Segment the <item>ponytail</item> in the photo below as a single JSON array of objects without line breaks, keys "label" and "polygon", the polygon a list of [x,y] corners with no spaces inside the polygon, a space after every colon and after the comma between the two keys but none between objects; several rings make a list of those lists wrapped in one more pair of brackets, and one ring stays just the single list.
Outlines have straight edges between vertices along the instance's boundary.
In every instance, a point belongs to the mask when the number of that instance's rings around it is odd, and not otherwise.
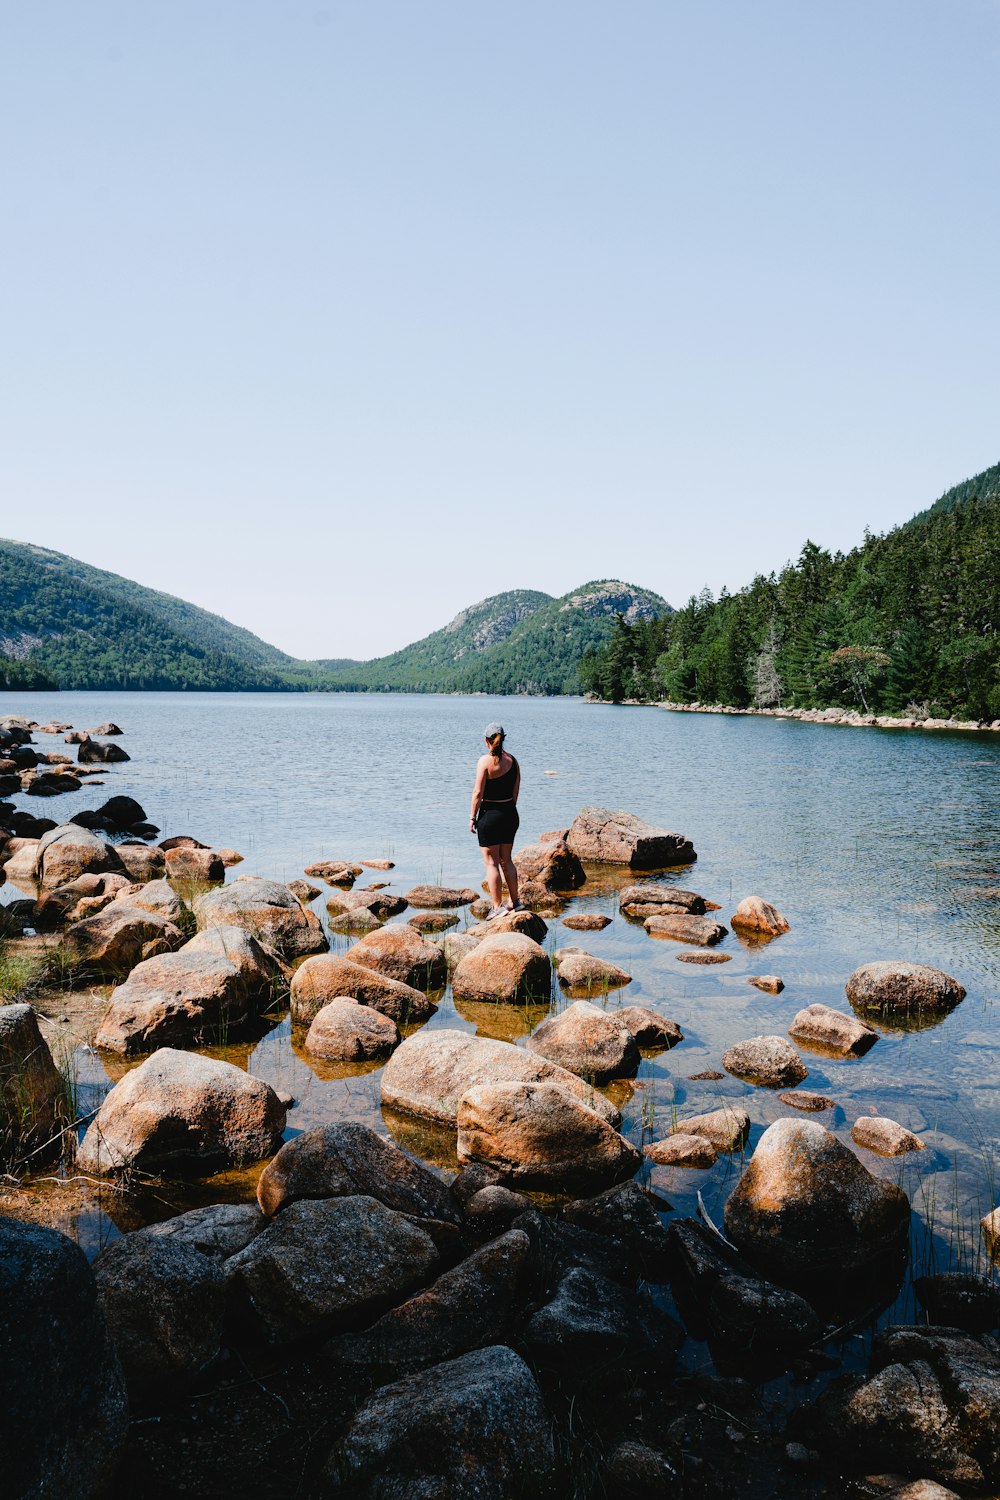
[{"label": "ponytail", "polygon": [[502,757],[505,737],[503,731],[492,736],[487,742],[494,760],[499,764]]}]

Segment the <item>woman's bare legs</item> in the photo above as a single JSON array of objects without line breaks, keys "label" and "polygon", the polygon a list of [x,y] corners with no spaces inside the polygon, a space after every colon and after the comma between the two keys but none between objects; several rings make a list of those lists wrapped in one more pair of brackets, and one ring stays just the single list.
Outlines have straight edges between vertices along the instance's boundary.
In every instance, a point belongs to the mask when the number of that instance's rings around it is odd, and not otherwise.
[{"label": "woman's bare legs", "polygon": [[493,910],[500,906],[502,898],[502,885],[501,870],[502,848],[506,847],[509,851],[510,846],[485,846],[482,849],[486,875],[486,879]]},{"label": "woman's bare legs", "polygon": [[512,857],[512,843],[499,845],[499,864],[506,882],[512,905],[517,906],[519,898],[518,889],[518,873]]}]

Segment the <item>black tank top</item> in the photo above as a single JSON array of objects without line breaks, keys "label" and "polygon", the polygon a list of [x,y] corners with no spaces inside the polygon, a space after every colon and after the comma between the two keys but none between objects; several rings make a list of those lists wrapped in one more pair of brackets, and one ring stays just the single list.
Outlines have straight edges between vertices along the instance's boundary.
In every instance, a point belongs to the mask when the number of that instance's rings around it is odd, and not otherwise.
[{"label": "black tank top", "polygon": [[510,768],[499,776],[491,779],[487,776],[483,797],[483,804],[487,805],[492,802],[508,801],[513,798],[514,788],[519,765],[512,755]]}]

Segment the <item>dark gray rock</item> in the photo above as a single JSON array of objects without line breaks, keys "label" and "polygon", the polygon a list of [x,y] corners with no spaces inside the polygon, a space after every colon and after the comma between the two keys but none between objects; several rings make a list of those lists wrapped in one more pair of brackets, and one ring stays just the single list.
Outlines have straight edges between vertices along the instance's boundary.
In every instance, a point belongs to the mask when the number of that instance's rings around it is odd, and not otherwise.
[{"label": "dark gray rock", "polygon": [[308,1131],[285,1143],[261,1173],[256,1194],[263,1214],[271,1216],[297,1200],[368,1195],[398,1212],[455,1223],[458,1217],[447,1186],[430,1168],[364,1124],[347,1121]]},{"label": "dark gray rock", "polygon": [[669,1243],[666,1231],[649,1195],[633,1180],[615,1186],[592,1198],[576,1200],[564,1206],[562,1218],[571,1224],[620,1242],[634,1258],[646,1280],[659,1281],[666,1279],[669,1260]]},{"label": "dark gray rock", "polygon": [[256,1204],[241,1204],[219,1203],[196,1209],[147,1227],[137,1233],[190,1246],[202,1254],[218,1260],[224,1260],[242,1250],[267,1224]]},{"label": "dark gray rock", "polygon": [[611,1280],[576,1267],[564,1274],[552,1299],[530,1317],[523,1333],[523,1342],[533,1358],[545,1364],[559,1367],[572,1377],[585,1380],[597,1373],[604,1376],[610,1363],[633,1370],[670,1368],[683,1335],[679,1326],[662,1311]]},{"label": "dark gray rock", "polygon": [[956,1272],[947,1272],[918,1278],[914,1283],[916,1294],[930,1321],[934,1323],[975,1333],[988,1333],[1000,1327],[1000,1286],[988,1277]]}]

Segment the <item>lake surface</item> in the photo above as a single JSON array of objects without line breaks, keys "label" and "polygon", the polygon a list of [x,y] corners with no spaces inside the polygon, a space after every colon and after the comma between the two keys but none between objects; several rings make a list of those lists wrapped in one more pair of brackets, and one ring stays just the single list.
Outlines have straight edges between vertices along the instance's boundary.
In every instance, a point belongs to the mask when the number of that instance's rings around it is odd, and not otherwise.
[{"label": "lake surface", "polygon": [[[0,710],[87,726],[112,718],[123,726],[131,763],[108,768],[104,786],[46,800],[18,798],[18,805],[60,820],[117,792],[135,795],[164,835],[184,833],[241,851],[246,861],[234,872],[288,880],[319,858],[391,858],[397,867],[359,880],[388,879],[399,892],[420,881],[479,885],[480,851],[467,827],[471,782],[484,724],[499,718],[522,767],[521,844],[568,823],[584,804],[624,808],[692,839],[699,859],[675,878],[721,905],[724,922],[742,897],[759,893],[785,913],[792,931],[763,949],[726,937],[727,964],[703,969],[677,962],[681,945],[652,939],[618,915],[614,883],[584,887],[565,912],[600,911],[615,919],[602,933],[571,933],[553,918],[548,944],[576,943],[625,967],[635,978],[607,1004],[647,1004],[680,1023],[685,1042],[644,1062],[635,1084],[616,1086],[628,1134],[637,1141],[664,1135],[671,1119],[739,1099],[755,1121],[750,1147],[769,1122],[790,1112],[771,1092],[731,1079],[693,1082],[690,1075],[718,1068],[724,1048],[755,1034],[783,1034],[796,1010],[817,1000],[847,1011],[843,985],[854,967],[869,960],[903,958],[943,967],[962,981],[969,995],[951,1015],[925,1029],[887,1030],[865,1059],[837,1062],[802,1049],[810,1074],[803,1087],[833,1096],[838,1111],[815,1117],[845,1140],[859,1114],[882,1112],[919,1133],[927,1150],[888,1162],[859,1149],[868,1168],[902,1182],[914,1204],[913,1271],[984,1268],[977,1219],[998,1203],[1000,927],[1000,735],[851,729],[763,718],[675,714],[651,708],[588,705],[579,700],[385,695],[62,694],[6,695]],[[343,1116],[381,1122],[378,1070],[337,1069],[306,1058],[286,1016],[265,1038],[223,1053],[295,1095],[288,1135]],[[201,1185],[165,1189],[136,1203],[104,1194],[68,1204],[62,1223],[91,1253],[120,1230],[216,1197],[250,1197],[254,1174],[236,1174]],[[698,1190],[717,1223],[740,1162],[724,1158],[712,1170],[645,1169],[680,1214],[695,1212]],[[543,1012],[457,1012],[448,992],[430,1023],[522,1039]],[[92,1107],[111,1082],[101,1058],[81,1044],[75,1054],[82,1109]],[[780,996],[764,995],[746,983],[756,973],[778,973],[787,986]],[[90,991],[79,1002],[95,1028],[108,991]],[[914,1311],[909,1281],[890,1315],[907,1320]],[[60,741],[36,735],[42,749],[63,748]],[[21,894],[8,883],[0,900]]]}]

